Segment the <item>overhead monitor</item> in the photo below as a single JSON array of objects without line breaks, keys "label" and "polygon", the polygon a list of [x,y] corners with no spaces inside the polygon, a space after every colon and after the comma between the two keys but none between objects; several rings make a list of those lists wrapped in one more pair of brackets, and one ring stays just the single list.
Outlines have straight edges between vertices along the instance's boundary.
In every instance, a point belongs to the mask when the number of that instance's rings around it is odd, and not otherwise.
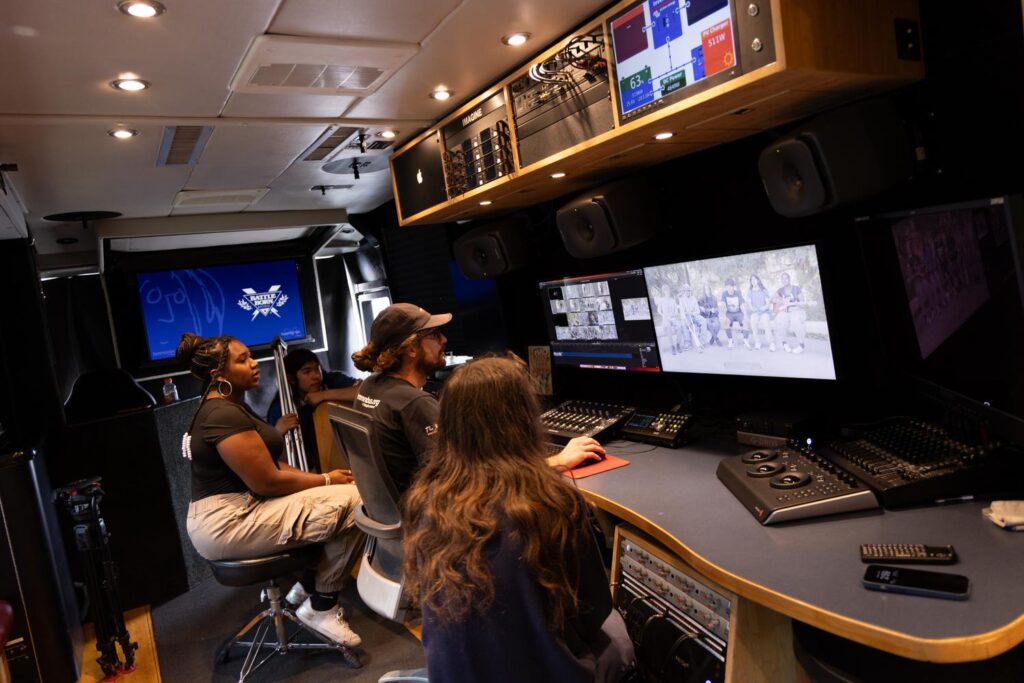
[{"label": "overhead monitor", "polygon": [[639,0],[608,19],[607,27],[611,40],[612,63],[621,121],[627,121],[774,61],[774,46],[769,3],[760,3],[752,14],[745,4],[729,0]]},{"label": "overhead monitor", "polygon": [[807,245],[643,268],[649,289],[650,304],[663,370],[675,372],[834,380],[836,376],[816,246]]},{"label": "overhead monitor", "polygon": [[232,335],[250,347],[268,344],[277,336],[287,341],[305,339],[307,335],[297,273],[298,265],[294,259],[197,268],[191,268],[137,273],[135,277],[148,347],[148,360],[155,361],[174,357],[181,335],[186,331],[202,336]]},{"label": "overhead monitor", "polygon": [[639,270],[579,277],[539,283],[541,291],[555,366],[594,369],[659,372],[661,366],[643,270]]}]

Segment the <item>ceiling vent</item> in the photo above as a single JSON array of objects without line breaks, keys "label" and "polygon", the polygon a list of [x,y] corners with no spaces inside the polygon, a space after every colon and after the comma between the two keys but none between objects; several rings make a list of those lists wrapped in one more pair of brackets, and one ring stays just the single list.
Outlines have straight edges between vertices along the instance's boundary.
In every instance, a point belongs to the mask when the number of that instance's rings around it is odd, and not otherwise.
[{"label": "ceiling vent", "polygon": [[268,192],[270,188],[254,188],[250,189],[224,190],[184,190],[177,193],[173,203],[174,209],[196,209],[230,211],[240,211],[256,203]]},{"label": "ceiling vent", "polygon": [[306,153],[301,157],[303,161],[322,161],[333,151],[357,134],[359,129],[352,127],[347,127],[341,126],[334,129],[328,128],[314,144],[308,149]]},{"label": "ceiling vent", "polygon": [[213,130],[213,127],[193,126],[169,126],[164,128],[162,139],[156,162],[156,166],[179,165],[196,166],[207,141]]},{"label": "ceiling vent", "polygon": [[311,94],[365,96],[374,92],[380,87],[419,50],[418,44],[344,39],[313,38],[271,35],[264,35],[256,38],[231,83],[231,91],[254,94]]}]

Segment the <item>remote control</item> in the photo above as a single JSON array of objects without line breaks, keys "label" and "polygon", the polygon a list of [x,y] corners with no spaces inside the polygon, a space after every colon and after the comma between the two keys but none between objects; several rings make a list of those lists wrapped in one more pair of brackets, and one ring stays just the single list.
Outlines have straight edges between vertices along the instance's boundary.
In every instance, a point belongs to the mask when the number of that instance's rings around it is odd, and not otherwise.
[{"label": "remote control", "polygon": [[863,562],[870,563],[884,562],[893,564],[904,563],[937,564],[951,564],[956,562],[957,556],[952,545],[936,546],[931,546],[919,544],[862,544],[861,549],[861,558]]}]

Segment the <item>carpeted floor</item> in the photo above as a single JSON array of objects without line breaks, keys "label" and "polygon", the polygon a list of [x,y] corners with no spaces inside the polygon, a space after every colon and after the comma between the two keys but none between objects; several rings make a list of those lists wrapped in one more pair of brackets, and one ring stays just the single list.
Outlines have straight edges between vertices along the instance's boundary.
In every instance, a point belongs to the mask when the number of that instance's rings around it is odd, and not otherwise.
[{"label": "carpeted floor", "polygon": [[[163,683],[222,682],[237,681],[239,668],[244,657],[244,650],[239,648],[225,664],[214,664],[217,648],[260,611],[259,586],[233,588],[222,586],[211,578],[199,584],[188,593],[154,609],[152,615],[161,673]],[[269,682],[309,683],[323,681],[342,681],[354,683],[375,683],[381,675],[391,670],[423,667],[425,662],[420,642],[403,626],[383,619],[368,610],[358,598],[354,585],[350,585],[341,598],[351,625],[364,642],[356,652],[363,667],[356,669],[349,669],[341,656],[335,653],[309,653],[297,652],[272,658],[252,679],[258,683]]]}]

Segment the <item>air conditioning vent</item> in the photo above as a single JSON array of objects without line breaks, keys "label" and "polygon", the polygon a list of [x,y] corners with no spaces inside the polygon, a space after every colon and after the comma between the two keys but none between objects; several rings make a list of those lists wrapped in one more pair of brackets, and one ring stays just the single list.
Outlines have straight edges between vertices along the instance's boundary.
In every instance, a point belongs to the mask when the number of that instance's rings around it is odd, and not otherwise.
[{"label": "air conditioning vent", "polygon": [[195,166],[214,127],[190,126],[174,126],[164,128],[163,136],[156,163],[157,166],[176,165],[184,165]]},{"label": "air conditioning vent", "polygon": [[317,142],[301,157],[303,161],[322,161],[334,150],[344,143],[358,132],[358,128],[346,127],[338,127],[332,131],[329,127]]},{"label": "air conditioning vent", "polygon": [[173,207],[219,207],[229,210],[239,211],[255,203],[265,195],[269,190],[268,188],[254,188],[250,189],[226,190],[187,190],[179,191],[175,197]]},{"label": "air conditioning vent", "polygon": [[417,43],[406,43],[268,35],[263,35],[256,38],[229,86],[233,92],[256,94],[297,94],[366,96],[377,90],[420,49]]},{"label": "air conditioning vent", "polygon": [[380,69],[369,67],[356,67],[322,64],[272,64],[260,66],[254,73],[247,84],[251,86],[272,87],[340,89],[368,89],[384,72]]}]

